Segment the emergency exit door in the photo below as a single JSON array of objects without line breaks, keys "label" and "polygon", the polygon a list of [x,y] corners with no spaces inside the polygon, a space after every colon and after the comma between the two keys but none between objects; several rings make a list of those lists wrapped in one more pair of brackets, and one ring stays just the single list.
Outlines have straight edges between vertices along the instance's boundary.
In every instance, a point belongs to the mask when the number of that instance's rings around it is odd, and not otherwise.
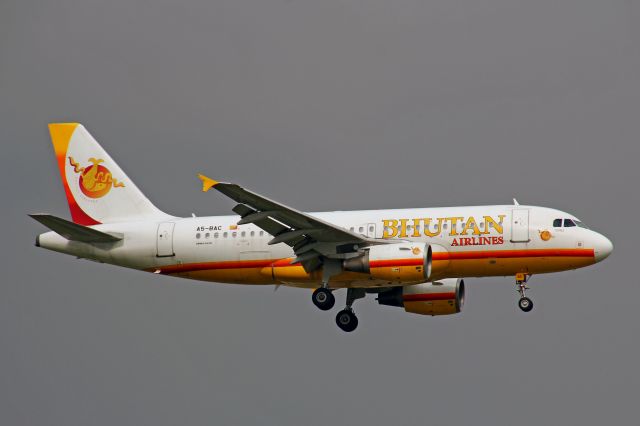
[{"label": "emergency exit door", "polygon": [[173,234],[175,223],[171,222],[165,222],[158,225],[157,236],[157,257],[167,257],[175,255],[173,248]]},{"label": "emergency exit door", "polygon": [[375,238],[376,230],[376,224],[374,223],[365,223],[354,227],[351,230],[366,237]]},{"label": "emergency exit door", "polygon": [[376,237],[376,224],[374,223],[368,223],[367,226],[367,234],[366,232],[367,237],[374,238]]},{"label": "emergency exit door", "polygon": [[529,209],[512,209],[511,232],[511,242],[530,242],[529,231]]}]

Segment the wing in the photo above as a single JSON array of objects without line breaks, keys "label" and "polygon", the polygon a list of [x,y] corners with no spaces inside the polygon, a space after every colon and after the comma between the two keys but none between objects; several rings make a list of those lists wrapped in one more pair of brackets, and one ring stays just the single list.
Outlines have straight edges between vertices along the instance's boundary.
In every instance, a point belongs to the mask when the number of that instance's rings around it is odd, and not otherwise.
[{"label": "wing", "polygon": [[285,243],[293,248],[296,257],[291,263],[301,263],[308,273],[320,267],[326,258],[333,259],[345,259],[359,255],[358,250],[364,247],[380,244],[388,244],[389,240],[370,238],[353,232],[282,204],[248,190],[236,184],[219,182],[202,175],[198,175],[203,184],[202,191],[207,192],[212,187],[238,203],[232,210],[241,216],[238,225],[252,223],[274,236],[267,244]]}]

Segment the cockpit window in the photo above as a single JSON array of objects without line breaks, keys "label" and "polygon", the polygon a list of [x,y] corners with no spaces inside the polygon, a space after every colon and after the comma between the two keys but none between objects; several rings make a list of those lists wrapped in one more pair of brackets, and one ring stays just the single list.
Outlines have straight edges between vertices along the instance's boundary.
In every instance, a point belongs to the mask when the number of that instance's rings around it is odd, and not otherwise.
[{"label": "cockpit window", "polygon": [[564,219],[564,227],[574,227],[577,225],[572,221],[574,220],[568,219]]},{"label": "cockpit window", "polygon": [[583,228],[588,229],[586,225],[580,221],[578,220],[574,220],[575,224],[579,227]]},{"label": "cockpit window", "polygon": [[554,219],[553,223],[553,227],[562,227],[562,219]]}]

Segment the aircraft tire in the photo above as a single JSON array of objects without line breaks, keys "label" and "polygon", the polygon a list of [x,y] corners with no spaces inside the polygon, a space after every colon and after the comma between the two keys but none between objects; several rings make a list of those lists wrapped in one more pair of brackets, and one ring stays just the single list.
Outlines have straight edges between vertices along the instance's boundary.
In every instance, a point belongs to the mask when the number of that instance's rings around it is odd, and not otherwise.
[{"label": "aircraft tire", "polygon": [[321,310],[326,311],[332,309],[335,304],[335,298],[331,291],[325,288],[318,288],[313,292],[312,297],[313,304]]},{"label": "aircraft tire", "polygon": [[519,308],[524,312],[530,312],[533,308],[533,302],[527,297],[523,297],[519,299],[518,304]]},{"label": "aircraft tire", "polygon": [[355,330],[358,325],[358,321],[357,317],[353,311],[349,309],[346,309],[339,311],[336,317],[336,323],[340,329],[346,332],[351,332]]}]

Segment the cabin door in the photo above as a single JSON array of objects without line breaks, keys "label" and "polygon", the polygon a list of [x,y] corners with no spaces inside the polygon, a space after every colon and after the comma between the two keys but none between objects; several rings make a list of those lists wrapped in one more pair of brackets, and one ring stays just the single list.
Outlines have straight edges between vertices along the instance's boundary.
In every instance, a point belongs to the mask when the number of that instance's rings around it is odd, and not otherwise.
[{"label": "cabin door", "polygon": [[164,257],[175,256],[173,248],[173,234],[175,223],[171,222],[165,222],[158,225],[157,236],[157,257]]},{"label": "cabin door", "polygon": [[530,241],[529,232],[529,209],[512,209],[511,232],[511,242],[526,242]]}]

